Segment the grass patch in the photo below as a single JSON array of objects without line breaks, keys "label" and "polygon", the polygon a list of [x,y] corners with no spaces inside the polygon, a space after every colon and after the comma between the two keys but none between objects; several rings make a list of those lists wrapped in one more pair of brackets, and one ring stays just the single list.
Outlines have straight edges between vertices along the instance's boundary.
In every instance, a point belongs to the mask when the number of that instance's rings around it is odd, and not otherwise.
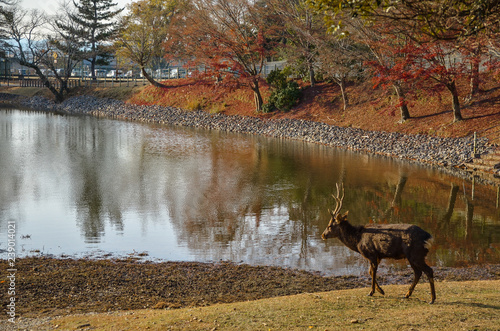
[{"label": "grass patch", "polygon": [[29,97],[39,96],[43,96],[49,98],[49,99],[53,99],[53,94],[47,88],[31,87],[10,87],[2,86],[4,87],[0,87],[0,92],[4,93],[8,93],[18,95]]},{"label": "grass patch", "polygon": [[214,114],[224,112],[226,109],[228,104],[225,102],[222,102],[218,103],[214,103],[210,106],[209,111],[210,113]]},{"label": "grass patch", "polygon": [[138,310],[109,313],[67,316],[52,320],[49,326],[61,329],[75,329],[83,326],[103,330],[127,329],[131,330],[154,329],[189,330],[331,330],[358,329],[384,330],[463,329],[488,330],[497,329],[500,312],[500,280],[490,281],[456,282],[437,282],[437,302],[431,306],[427,302],[429,298],[428,287],[420,284],[410,299],[402,298],[408,286],[386,286],[386,296],[377,295],[373,297],[366,296],[368,289],[343,290],[311,294],[311,293],[229,304],[218,304],[208,307],[167,310],[159,309]]},{"label": "grass patch", "polygon": [[196,98],[188,99],[186,102],[185,109],[190,110],[200,110],[204,108],[206,104],[206,99],[202,97],[203,98]]}]

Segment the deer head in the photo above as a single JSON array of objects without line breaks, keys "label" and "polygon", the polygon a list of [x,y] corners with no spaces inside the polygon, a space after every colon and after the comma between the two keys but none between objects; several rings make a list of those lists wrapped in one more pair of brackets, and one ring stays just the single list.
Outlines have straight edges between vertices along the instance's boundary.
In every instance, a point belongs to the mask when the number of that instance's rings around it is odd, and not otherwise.
[{"label": "deer head", "polygon": [[[327,227],[324,231],[322,235],[322,239],[325,240],[329,238],[338,238],[340,229],[339,226],[342,222],[347,221],[348,210],[344,215],[339,214],[342,207],[342,203],[344,198],[344,189],[342,184],[340,190],[338,184],[336,184],[337,192],[336,196],[332,195],[336,202],[336,206],[334,211],[329,210],[331,218]],[[340,191],[342,191],[342,195],[340,198]]]}]

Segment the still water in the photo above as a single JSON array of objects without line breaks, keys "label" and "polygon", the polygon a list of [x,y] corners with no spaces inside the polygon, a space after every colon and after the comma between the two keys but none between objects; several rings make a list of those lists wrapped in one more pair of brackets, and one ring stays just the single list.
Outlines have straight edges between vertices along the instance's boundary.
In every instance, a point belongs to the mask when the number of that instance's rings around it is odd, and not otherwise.
[{"label": "still water", "polygon": [[5,255],[7,244],[7,223],[16,222],[17,256],[60,255],[101,257],[145,253],[147,259],[195,261],[211,261],[226,260],[253,264],[285,266],[336,275],[366,273],[367,263],[356,253],[350,251],[334,238],[323,242],[320,237],[329,219],[328,208],[334,208],[335,183],[343,181],[345,188],[344,211],[349,210],[349,218],[354,225],[372,222],[417,224],[435,236],[435,243],[428,259],[432,265],[451,266],[500,262],[500,216],[497,187],[482,185],[454,177],[433,169],[386,158],[366,155],[312,144],[244,135],[157,126],[101,119],[14,110],[0,110],[0,252]]}]

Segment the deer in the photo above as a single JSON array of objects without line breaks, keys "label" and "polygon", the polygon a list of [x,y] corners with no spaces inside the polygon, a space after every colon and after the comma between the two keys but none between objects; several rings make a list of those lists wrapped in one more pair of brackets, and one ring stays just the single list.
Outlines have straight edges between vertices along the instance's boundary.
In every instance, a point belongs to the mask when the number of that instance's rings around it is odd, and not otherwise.
[{"label": "deer", "polygon": [[334,211],[329,210],[331,217],[327,227],[321,235],[322,239],[337,238],[350,249],[359,253],[370,262],[371,290],[368,296],[373,296],[376,289],[380,294],[385,295],[385,293],[379,285],[376,279],[377,269],[381,260],[386,258],[397,259],[407,259],[414,272],[414,280],[405,296],[406,299],[411,296],[422,274],[425,273],[430,283],[431,299],[430,304],[434,303],[436,298],[433,274],[433,269],[424,261],[433,241],[432,235],[414,224],[370,224],[358,226],[351,225],[347,220],[348,210],[343,215],[340,212],[345,194],[343,185],[341,185],[342,196],[340,196],[339,184],[336,184],[337,192],[336,196],[332,194],[336,204]]}]

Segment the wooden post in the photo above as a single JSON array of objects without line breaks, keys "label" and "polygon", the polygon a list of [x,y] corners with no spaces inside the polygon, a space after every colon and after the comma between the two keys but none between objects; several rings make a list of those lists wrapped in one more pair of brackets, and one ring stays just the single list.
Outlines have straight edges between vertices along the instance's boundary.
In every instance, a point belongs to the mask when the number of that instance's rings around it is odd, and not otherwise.
[{"label": "wooden post", "polygon": [[497,194],[496,207],[498,210],[499,206],[500,192],[500,186],[497,186]]},{"label": "wooden post", "polygon": [[476,158],[476,152],[477,138],[477,134],[478,133],[474,132],[473,150],[473,157]]}]

